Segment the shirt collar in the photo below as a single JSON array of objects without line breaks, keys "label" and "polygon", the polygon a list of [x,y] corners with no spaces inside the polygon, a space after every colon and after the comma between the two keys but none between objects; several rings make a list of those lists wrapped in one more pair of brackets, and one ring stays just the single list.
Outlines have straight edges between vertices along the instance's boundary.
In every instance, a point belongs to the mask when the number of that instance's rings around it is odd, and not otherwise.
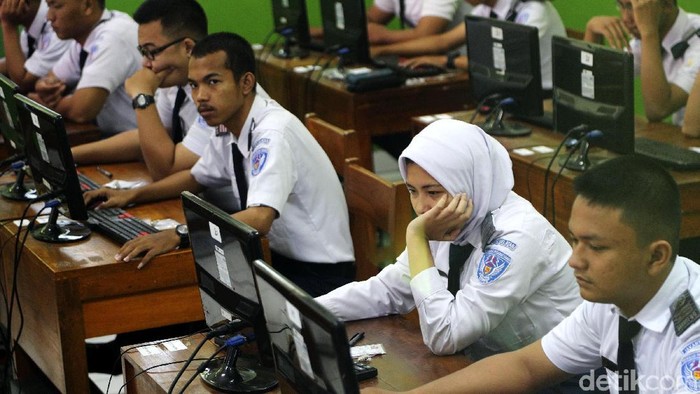
[{"label": "shirt collar", "polygon": [[634,320],[638,321],[641,325],[650,330],[661,333],[666,326],[672,319],[670,307],[673,302],[687,289],[687,285],[689,274],[685,265],[680,259],[676,259],[668,276],[660,288],[651,300],[634,316]]},{"label": "shirt collar", "polygon": [[31,24],[27,30],[27,34],[28,34],[36,39],[38,39],[45,30],[46,29],[45,25],[49,23],[46,18],[48,7],[45,1],[42,1],[36,14]]},{"label": "shirt collar", "polygon": [[504,20],[507,16],[512,5],[512,3],[516,0],[498,0],[494,6],[492,7],[492,11],[496,13],[498,15],[498,19],[500,20]]},{"label": "shirt collar", "polygon": [[666,53],[670,54],[673,46],[684,39],[686,35],[694,30],[689,20],[688,15],[684,10],[679,8],[679,12],[676,19],[668,33],[664,37],[661,44]]},{"label": "shirt collar", "polygon": [[[256,94],[255,98],[245,122],[242,128],[237,144],[238,144],[238,148],[241,152],[243,156],[247,158],[250,153],[251,143],[252,145],[251,135],[256,126],[256,117],[263,112],[264,109],[267,105],[267,100]],[[235,140],[235,135],[233,139]]]}]

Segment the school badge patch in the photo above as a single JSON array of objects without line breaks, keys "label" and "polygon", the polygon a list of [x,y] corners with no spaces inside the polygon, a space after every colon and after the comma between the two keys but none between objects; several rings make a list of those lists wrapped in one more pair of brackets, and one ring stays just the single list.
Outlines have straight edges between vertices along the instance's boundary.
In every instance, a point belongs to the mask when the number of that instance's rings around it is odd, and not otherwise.
[{"label": "school badge patch", "polygon": [[696,392],[700,391],[700,353],[696,352],[693,352],[683,358],[681,362],[681,374],[683,382],[688,389],[692,391]]},{"label": "school badge patch", "polygon": [[500,278],[508,268],[511,262],[511,257],[497,250],[488,249],[481,258],[477,268],[477,279],[483,284],[489,284]]},{"label": "school badge patch", "polygon": [[263,148],[256,150],[253,154],[251,165],[251,175],[254,176],[258,175],[263,169],[265,164],[268,157],[268,149]]}]

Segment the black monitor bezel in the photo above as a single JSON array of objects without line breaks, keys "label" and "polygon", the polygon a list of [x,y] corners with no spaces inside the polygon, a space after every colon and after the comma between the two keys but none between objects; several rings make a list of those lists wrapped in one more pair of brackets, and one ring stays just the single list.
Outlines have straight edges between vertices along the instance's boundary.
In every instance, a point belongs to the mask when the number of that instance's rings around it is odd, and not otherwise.
[{"label": "black monitor bezel", "polygon": [[[269,367],[273,366],[269,337],[267,333],[263,312],[259,298],[252,300],[234,291],[209,274],[197,261],[196,256],[193,249],[194,264],[200,290],[205,292],[223,307],[232,312],[252,326],[255,334],[258,350],[262,364]],[[235,219],[225,212],[212,204],[189,192],[183,192],[181,196],[183,211],[190,230],[190,237],[193,233],[192,223],[194,215],[217,225],[222,232],[226,232],[241,242],[241,248],[249,266],[253,282],[255,282],[252,266],[252,262],[263,257],[262,243],[259,232],[250,226]],[[208,286],[201,286],[204,280],[215,283],[215,291],[225,295],[222,299],[212,292]],[[195,248],[194,241],[190,247]]]},{"label": "black monitor bezel", "polygon": [[[320,0],[321,15],[324,34],[324,47],[328,50],[334,49],[334,53],[338,53],[338,48],[347,48],[348,53],[341,55],[342,59],[345,64],[371,64],[367,26],[366,8],[364,0]],[[350,25],[353,29],[353,33],[347,33],[348,22],[348,18],[344,18],[346,29],[344,30],[337,27],[335,7],[339,4],[345,9],[351,9],[355,15],[350,20]],[[349,14],[344,11],[343,15]]]},{"label": "black monitor bezel", "polygon": [[[502,20],[471,15],[466,15],[465,20],[467,35],[467,49],[469,74],[472,97],[478,101],[494,94],[499,94],[502,98],[509,97],[515,99],[516,103],[507,107],[506,111],[517,116],[543,116],[543,102],[545,95],[542,86],[541,65],[538,29],[535,27]],[[502,81],[493,76],[498,73],[493,65],[493,50],[484,50],[483,47],[492,48],[494,40],[491,28],[500,28],[504,38],[508,37],[508,41],[503,41],[504,51],[508,52],[506,59],[506,73],[524,75],[527,82],[517,83]],[[522,59],[517,54],[521,52],[528,55],[526,61],[514,63],[512,59]],[[520,67],[527,66],[527,70],[508,71],[508,65]],[[483,31],[488,28],[488,35]]]},{"label": "black monitor bezel", "polygon": [[[25,137],[19,121],[19,116],[17,110],[17,106],[15,94],[19,93],[19,86],[7,76],[0,74],[0,99],[3,103],[4,108],[1,109],[0,118],[0,131],[5,143],[9,145],[16,154],[20,155],[24,155],[25,145]],[[6,122],[7,116],[9,116],[9,123]]]},{"label": "black monitor bezel", "polygon": [[[34,181],[39,197],[48,193],[62,190],[61,197],[68,210],[71,220],[84,221],[88,219],[88,215],[66,131],[63,117],[58,113],[17,92],[14,96],[17,102],[18,117],[25,136],[25,147],[26,161],[31,170],[31,175]],[[63,168],[59,169],[44,160],[35,137],[39,133],[44,141],[52,141],[60,163]],[[50,125],[52,129],[47,131],[42,129],[41,125],[37,126],[33,120],[33,116]],[[62,179],[57,179],[60,175],[48,175],[52,168],[64,174]],[[45,134],[49,136],[49,139],[44,138]]]},{"label": "black monitor bezel", "polygon": [[[634,62],[632,54],[622,50],[571,38],[553,37],[552,44],[553,70],[553,110],[555,131],[563,133],[584,123],[589,130],[600,130],[603,136],[589,140],[591,144],[619,154],[634,154]],[[579,92],[572,92],[561,87],[564,76],[573,74],[580,81],[583,68],[594,72],[595,92],[600,91],[598,85],[608,79],[616,82],[614,86],[620,85],[623,91],[621,102],[610,104],[599,99],[590,99],[580,94],[582,82],[579,82]],[[566,104],[566,100],[576,100],[590,106],[596,105],[600,108],[608,108],[615,116],[596,116],[590,112],[580,111]],[[593,66],[582,65],[581,56],[582,51],[590,52],[594,58]],[[614,59],[621,68],[616,70],[608,58]],[[578,51],[578,56],[571,57],[571,51]],[[601,66],[601,56],[605,61]],[[600,70],[597,74],[593,69]],[[562,51],[568,54],[562,56]],[[595,77],[601,74],[601,78]]]},{"label": "black monitor bezel", "polygon": [[[311,320],[330,335],[338,363],[339,375],[342,381],[344,393],[359,393],[359,386],[350,354],[350,347],[344,322],[339,319],[286,277],[262,260],[255,260],[253,264],[258,292],[265,313],[275,313],[265,309],[261,287],[261,280],[270,286],[299,311],[301,319]],[[296,390],[300,392],[323,392],[322,388],[312,385],[313,380],[295,367],[295,378],[302,378],[301,382],[294,381],[282,371],[278,363],[278,357],[289,359],[288,352],[278,348],[271,339],[272,346],[275,362],[275,367],[280,375]],[[313,350],[310,350],[308,355],[312,356]],[[301,326],[303,336],[305,332]]]}]

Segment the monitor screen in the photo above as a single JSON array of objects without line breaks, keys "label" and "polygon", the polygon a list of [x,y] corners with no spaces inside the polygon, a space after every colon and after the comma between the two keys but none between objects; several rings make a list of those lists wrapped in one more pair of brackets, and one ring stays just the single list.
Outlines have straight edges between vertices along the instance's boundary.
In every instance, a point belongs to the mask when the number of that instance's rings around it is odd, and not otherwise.
[{"label": "monitor screen", "polygon": [[26,160],[31,170],[32,177],[39,196],[52,192],[59,194],[67,208],[72,219],[82,221],[87,220],[87,212],[69,144],[63,120],[61,115],[20,94],[15,94],[20,124],[25,135],[25,144]]},{"label": "monitor screen", "polygon": [[275,29],[278,33],[291,37],[292,43],[303,47],[308,46],[310,42],[309,25],[307,14],[306,0],[272,0],[272,10]]},{"label": "monitor screen", "polygon": [[364,0],[321,0],[321,13],[324,36],[324,45],[327,50],[331,50],[335,53],[342,53],[341,57],[345,63],[352,63],[371,64],[370,59],[366,17]]},{"label": "monitor screen", "polygon": [[2,108],[0,111],[0,132],[4,140],[4,143],[9,145],[16,154],[24,156],[24,136],[18,119],[16,102],[14,96],[18,91],[18,87],[15,83],[5,76],[0,73],[0,101],[2,104]]},{"label": "monitor screen", "polygon": [[252,269],[252,262],[256,259],[262,258],[262,248],[259,233],[251,227],[237,220],[211,204],[188,192],[183,192],[182,202],[188,228],[202,303],[207,324],[211,327],[236,319],[240,319],[252,326],[255,332],[257,346],[263,362],[271,367],[272,363],[268,337],[263,316],[255,286],[255,282]]},{"label": "monitor screen", "polygon": [[634,152],[634,84],[633,58],[631,54],[620,50],[568,38],[554,37],[552,42],[554,122],[555,128],[558,132],[565,133],[580,125],[586,125],[589,130],[600,130],[603,136],[590,140],[591,143],[620,154],[629,154]]},{"label": "monitor screen", "polygon": [[492,95],[498,95],[498,100],[510,98],[514,101],[506,107],[506,111],[518,116],[539,116],[543,114],[543,95],[541,75],[539,41],[537,28],[506,21],[469,15],[465,17],[467,36],[467,48],[469,71],[473,97],[478,101]]},{"label": "monitor screen", "polygon": [[263,261],[257,260],[253,264],[259,296],[263,307],[277,371],[297,392],[312,393],[357,393],[359,389],[353,366],[344,323],[323,307],[305,292]]}]

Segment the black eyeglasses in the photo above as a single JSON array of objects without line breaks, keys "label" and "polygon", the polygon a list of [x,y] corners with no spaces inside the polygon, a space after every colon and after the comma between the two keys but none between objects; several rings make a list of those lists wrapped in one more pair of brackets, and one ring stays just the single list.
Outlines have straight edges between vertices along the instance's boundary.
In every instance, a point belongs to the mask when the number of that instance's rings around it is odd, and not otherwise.
[{"label": "black eyeglasses", "polygon": [[141,55],[151,61],[155,60],[155,57],[169,47],[178,43],[186,39],[188,37],[183,37],[169,43],[159,47],[152,49],[147,48],[139,45],[137,48]]}]

